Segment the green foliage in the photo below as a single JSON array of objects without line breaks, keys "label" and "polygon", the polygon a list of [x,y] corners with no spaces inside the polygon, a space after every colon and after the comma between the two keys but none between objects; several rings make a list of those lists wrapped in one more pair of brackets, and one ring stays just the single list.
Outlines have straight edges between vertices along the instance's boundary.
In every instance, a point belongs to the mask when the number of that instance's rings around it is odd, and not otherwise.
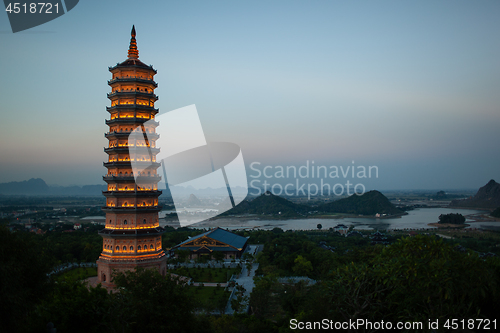
[{"label": "green foliage", "polygon": [[158,271],[151,269],[148,270],[138,269],[135,271],[121,272],[115,275],[114,282],[120,292],[113,301],[121,310],[118,315],[119,323],[123,323],[122,327],[134,332],[140,331],[185,332],[195,331],[193,324],[194,320],[193,311],[195,305],[194,301],[181,281],[171,276],[164,277],[160,275]]},{"label": "green foliage", "polygon": [[190,251],[188,250],[183,250],[179,249],[174,252],[177,254],[178,261],[181,262],[186,262],[190,254]]},{"label": "green foliage", "polygon": [[37,304],[45,295],[49,287],[48,280],[46,275],[49,271],[50,267],[45,252],[42,248],[37,248],[36,235],[29,233],[11,233],[5,226],[0,226],[0,321],[3,329],[7,332],[18,332],[23,330],[26,321],[33,312]]},{"label": "green foliage", "polygon": [[[454,249],[453,243],[436,237],[428,236],[404,237],[389,246],[374,246],[362,245],[342,254],[332,253],[319,248],[308,249],[308,238],[296,232],[293,236],[286,233],[269,241],[269,246],[258,257],[259,262],[264,264],[263,272],[266,276],[256,279],[250,302],[252,313],[258,317],[273,319],[285,324],[289,318],[299,318],[305,321],[317,321],[326,318],[336,321],[363,319],[374,321],[425,321],[429,318],[441,319],[448,318],[495,318],[495,311],[500,289],[500,259],[496,258],[481,259],[475,252],[461,252]],[[313,265],[311,276],[319,274],[321,280],[314,286],[284,285],[277,283],[276,273],[281,274],[283,265],[287,265],[287,258],[282,256],[280,249],[284,244],[295,256],[294,264],[303,263],[307,260],[314,262],[314,256],[326,254],[319,263]],[[283,269],[284,275],[289,275],[290,267]],[[334,246],[329,237],[325,237],[326,242]],[[303,252],[298,249],[299,242],[304,248]],[[352,241],[339,236],[342,241]]]},{"label": "green foliage", "polygon": [[201,311],[207,313],[211,313],[216,312],[222,314],[224,313],[230,295],[230,291],[224,291],[224,288],[220,287],[208,287],[192,286],[187,288],[192,298],[194,299],[196,311]]},{"label": "green foliage", "polygon": [[139,269],[135,271],[121,272],[115,275],[114,280],[117,286],[115,291],[111,293],[101,287],[93,288],[76,281],[68,280],[59,281],[38,309],[39,316],[35,321],[38,327],[43,327],[49,321],[53,323],[58,331],[65,332],[136,332],[146,330],[161,332],[183,332],[204,331],[196,328],[197,319],[193,313],[195,306],[193,295],[184,284],[171,276],[163,277],[155,269],[149,270]]},{"label": "green foliage", "polygon": [[[76,281],[82,276],[77,274],[72,278],[61,278],[55,283],[50,284],[45,275],[61,258],[85,258],[85,249],[88,244],[93,247],[94,242],[86,232],[34,234],[21,232],[13,234],[0,227],[0,284],[3,327],[12,332],[41,331],[50,320],[60,332],[131,332],[147,330],[162,332],[286,332],[289,318],[297,318],[304,321],[328,318],[335,321],[357,318],[373,320],[410,321],[444,318],[496,318],[500,287],[500,258],[479,258],[473,251],[461,252],[453,249],[457,242],[469,248],[484,252],[495,250],[499,239],[459,238],[448,240],[425,236],[402,238],[389,246],[371,246],[369,237],[347,238],[332,232],[310,231],[284,231],[277,228],[272,231],[240,231],[241,236],[251,236],[252,242],[264,244],[264,249],[255,259],[259,264],[259,274],[265,275],[255,279],[255,285],[249,301],[251,316],[246,315],[206,317],[200,313],[223,313],[229,295],[220,287],[189,287],[151,271],[140,271],[120,274],[114,279],[119,285],[115,293],[108,294],[103,288],[90,288]],[[191,277],[196,281],[224,281],[233,273],[227,269],[179,268],[175,273]],[[278,282],[278,276],[306,275],[318,281],[314,286],[301,283],[285,285]],[[181,237],[183,241],[191,231],[181,229],[166,232],[169,241]],[[234,305],[242,309],[247,300],[241,290]],[[454,231],[458,235],[471,238],[472,233]],[[333,252],[320,247],[320,243],[336,248]],[[478,232],[476,237],[486,237],[486,232]],[[103,240],[98,237],[99,251]]]},{"label": "green foliage", "polygon": [[[336,233],[330,233],[314,231],[294,232],[284,232],[280,228],[281,233],[275,233],[273,228],[273,231],[267,231],[265,235],[259,230],[258,235],[259,239],[265,240],[264,251],[258,254],[257,259],[259,263],[259,268],[256,274],[276,274],[280,276],[301,275],[305,275],[315,279],[321,279],[338,265],[343,263],[347,263],[360,257],[370,256],[376,248],[370,246],[365,250],[359,251],[357,250],[370,244],[370,239],[366,238],[343,237]],[[297,264],[295,261],[299,255],[306,261],[310,262],[312,269]],[[325,241],[327,245],[335,247],[335,254],[318,246],[321,241]],[[348,254],[345,250],[349,250]]]},{"label": "green foliage", "polygon": [[192,278],[194,282],[203,282],[220,283],[224,283],[234,274],[239,274],[242,268],[191,268],[181,267],[170,271],[171,273]]},{"label": "green foliage", "polygon": [[249,296],[245,295],[245,289],[242,285],[237,285],[236,287],[236,291],[233,296],[231,300],[231,308],[235,311],[233,312],[238,313],[240,312],[244,309],[247,304],[249,300]]},{"label": "green foliage", "polygon": [[95,267],[79,267],[62,273],[54,277],[58,282],[61,282],[67,280],[76,281],[83,280],[90,277],[97,276],[97,268]]},{"label": "green foliage", "polygon": [[439,222],[437,223],[446,224],[464,224],[466,220],[466,218],[461,214],[455,213],[451,213],[449,214],[441,214],[439,217]]},{"label": "green foliage", "polygon": [[498,207],[498,208],[494,210],[491,214],[491,216],[498,218],[500,218],[500,207]]},{"label": "green foliage", "polygon": [[296,274],[305,276],[309,274],[313,269],[312,263],[304,258],[302,255],[298,255],[296,259],[294,261],[295,265],[293,266],[293,270]]},{"label": "green foliage", "polygon": [[242,255],[242,259],[245,260],[253,261],[256,258],[251,254],[252,253],[246,252]]},{"label": "green foliage", "polygon": [[475,254],[456,251],[440,238],[419,236],[402,239],[395,244],[387,247],[377,259],[377,263],[380,277],[386,285],[392,288],[386,299],[390,308],[402,317],[417,319],[452,317],[470,318],[478,315],[481,310],[481,303],[486,297],[487,293],[496,293],[495,279],[493,271],[489,269],[487,264]]},{"label": "green foliage", "polygon": [[222,251],[214,251],[212,254],[213,259],[215,259],[217,261],[222,261],[224,259],[225,255]]},{"label": "green foliage", "polygon": [[257,277],[254,280],[255,285],[250,297],[249,303],[251,312],[258,317],[261,318],[271,313],[273,314],[277,313],[276,308],[279,306],[275,299],[271,296],[281,290],[281,284],[279,284],[276,276],[272,275]]},{"label": "green foliage", "polygon": [[102,229],[102,226],[93,226],[89,225],[87,231],[80,230],[68,233],[59,231],[48,232],[45,234],[37,237],[42,246],[49,252],[49,254],[54,260],[53,264],[69,262],[95,262],[98,258],[102,250],[102,238],[97,234],[98,230]]},{"label": "green foliage", "polygon": [[473,253],[462,253],[455,250],[441,239],[423,236],[400,239],[397,243],[383,249],[381,253],[365,263],[353,263],[337,269],[328,282],[324,282],[325,294],[329,295],[328,304],[331,304],[331,315],[341,314],[344,320],[358,318],[399,321],[409,320],[416,321],[424,321],[430,318],[476,318],[481,316],[486,304],[498,294],[498,279],[493,268]]},{"label": "green foliage", "polygon": [[389,287],[383,284],[375,270],[371,269],[367,263],[352,263],[345,266],[339,267],[336,271],[332,273],[329,280],[326,280],[323,286],[325,293],[326,302],[331,305],[336,304],[336,306],[329,308],[329,317],[344,321],[350,319],[354,320],[358,319],[379,320],[384,319],[384,311],[387,306],[384,301],[384,296]]},{"label": "green foliage", "polygon": [[0,218],[0,225],[8,225],[10,223],[11,219],[9,218]]},{"label": "green foliage", "polygon": [[96,332],[102,332],[106,330],[113,329],[118,325],[115,311],[117,311],[115,299],[119,299],[118,295],[109,295],[106,289],[100,287],[96,288],[88,287],[81,282],[70,280],[59,281],[54,287],[50,295],[39,308],[40,316],[38,327],[43,327],[47,322],[52,322],[57,330],[61,332],[73,332],[77,333]]}]

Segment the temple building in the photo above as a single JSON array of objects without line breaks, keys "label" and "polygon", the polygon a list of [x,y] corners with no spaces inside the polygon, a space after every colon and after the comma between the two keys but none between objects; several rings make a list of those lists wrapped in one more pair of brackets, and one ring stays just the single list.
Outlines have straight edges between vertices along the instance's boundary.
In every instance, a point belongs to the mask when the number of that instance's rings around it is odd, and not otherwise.
[{"label": "temple building", "polygon": [[350,228],[343,224],[338,224],[338,225],[334,227],[334,231],[335,231],[341,234],[342,235],[346,235],[348,233],[349,229]]},{"label": "temple building", "polygon": [[387,237],[382,233],[381,234],[378,230],[370,236],[370,239],[372,239],[371,245],[379,244],[383,244],[386,245],[390,243],[387,241]]},{"label": "temple building", "polygon": [[[113,271],[133,270],[137,267],[158,269],[161,274],[165,275],[167,257],[162,248],[162,235],[164,231],[159,225],[158,213],[161,209],[158,203],[158,198],[161,194],[157,187],[160,177],[157,173],[157,168],[161,165],[155,161],[159,150],[154,144],[157,139],[156,128],[159,124],[153,120],[158,111],[153,105],[159,98],[153,93],[157,85],[153,79],[157,71],[151,66],[146,65],[140,61],[137,47],[135,27],[133,26],[127,60],[109,68],[113,78],[108,82],[112,92],[107,95],[111,102],[111,106],[106,108],[111,117],[105,121],[110,130],[105,135],[109,142],[104,150],[108,155],[108,161],[103,163],[108,172],[103,178],[107,185],[107,190],[102,193],[106,198],[106,204],[103,208],[106,214],[105,229],[98,232],[103,238],[102,253],[97,261],[98,267],[98,281],[109,288],[113,286],[112,279]],[[133,141],[132,133],[147,133],[142,140]],[[132,168],[132,162],[136,165],[142,165],[141,169]]]},{"label": "temple building", "polygon": [[190,238],[174,247],[170,250],[174,253],[179,250],[186,250],[190,251],[189,259],[195,259],[203,257],[201,256],[206,256],[211,259],[214,252],[222,252],[224,255],[224,259],[236,259],[241,257],[247,247],[248,241],[246,237],[241,236],[220,228],[215,228],[206,232]]}]

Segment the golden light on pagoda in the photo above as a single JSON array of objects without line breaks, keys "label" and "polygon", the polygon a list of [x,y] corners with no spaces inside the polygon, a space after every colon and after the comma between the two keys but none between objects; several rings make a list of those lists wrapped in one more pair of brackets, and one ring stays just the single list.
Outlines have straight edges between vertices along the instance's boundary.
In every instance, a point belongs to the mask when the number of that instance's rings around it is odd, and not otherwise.
[{"label": "golden light on pagoda", "polygon": [[[103,237],[103,249],[98,261],[98,279],[105,286],[113,286],[111,279],[113,270],[121,271],[141,267],[158,269],[162,274],[166,274],[166,257],[161,245],[161,235],[164,231],[159,225],[158,212],[162,209],[158,204],[158,198],[161,194],[156,185],[160,179],[156,171],[158,164],[154,164],[136,175],[132,171],[131,162],[137,161],[155,163],[158,151],[153,134],[146,142],[129,143],[128,138],[133,131],[146,131],[144,123],[153,118],[159,111],[153,107],[158,98],[154,93],[157,86],[154,77],[156,70],[140,61],[136,38],[135,25],[132,28],[127,60],[109,68],[113,78],[108,82],[112,90],[108,95],[112,105],[106,108],[110,115],[106,123],[110,128],[105,135],[108,139],[108,147],[103,150],[109,155],[104,165],[108,170],[103,178],[109,186],[103,193],[106,198],[106,205],[102,208],[106,213],[105,228],[98,233]],[[135,178],[135,177],[149,177],[145,184],[135,184]],[[146,129],[148,133],[155,134],[156,123]],[[130,156],[130,149],[135,153]]]}]

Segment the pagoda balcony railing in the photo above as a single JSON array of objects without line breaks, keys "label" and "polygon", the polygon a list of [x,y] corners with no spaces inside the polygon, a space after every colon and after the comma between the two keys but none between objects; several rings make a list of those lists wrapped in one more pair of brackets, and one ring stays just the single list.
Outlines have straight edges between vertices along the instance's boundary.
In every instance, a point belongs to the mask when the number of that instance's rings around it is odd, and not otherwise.
[{"label": "pagoda balcony railing", "polygon": [[[104,177],[103,175],[103,180],[128,181],[135,181],[136,177],[132,176],[116,175],[105,175]],[[151,176],[143,175],[139,175],[141,176],[137,176],[137,182],[145,182],[152,181],[152,182],[161,180],[161,176],[157,175],[149,175]]]},{"label": "pagoda balcony railing", "polygon": [[106,110],[109,112],[116,110],[123,109],[143,109],[147,111],[152,112],[155,114],[158,113],[159,109],[152,107],[148,105],[138,104],[118,104],[110,107],[106,107]]},{"label": "pagoda balcony railing", "polygon": [[[103,165],[106,167],[117,166],[131,166],[131,161],[112,161],[110,162],[103,162]],[[140,165],[142,165],[141,164],[147,167],[150,167],[150,169],[157,169],[161,164],[157,162],[145,161],[136,161],[134,162]]]},{"label": "pagoda balcony railing", "polygon": [[101,253],[101,257],[99,259],[115,260],[115,256],[118,257],[117,260],[130,261],[151,261],[164,256],[164,252],[163,248],[158,248],[153,250],[148,249],[147,251],[142,250],[135,252],[125,251],[113,249],[114,250],[105,250]]},{"label": "pagoda balcony railing", "polygon": [[158,87],[158,85],[154,80],[150,79],[146,79],[142,77],[136,76],[135,77],[129,76],[130,77],[125,77],[115,78],[108,81],[108,85],[111,85],[115,83],[122,82],[135,82],[151,84],[156,88]]},{"label": "pagoda balcony railing", "polygon": [[119,229],[115,229],[109,228],[101,229],[98,233],[98,234],[109,235],[125,235],[146,234],[160,234],[165,232],[165,229],[161,227],[157,226],[152,226],[149,228],[141,228]]},{"label": "pagoda balcony railing", "polygon": [[131,190],[133,191],[125,190],[112,190],[110,191],[104,191],[102,192],[104,196],[109,197],[138,197],[136,198],[145,197],[157,197],[161,195],[162,194],[162,190]]},{"label": "pagoda balcony railing", "polygon": [[105,122],[107,125],[120,124],[128,124],[133,123],[135,124],[140,123],[144,123],[150,120],[152,125],[157,126],[159,125],[159,122],[155,121],[151,119],[135,117],[124,117],[122,118],[106,119]]},{"label": "pagoda balcony railing", "polygon": [[147,92],[136,89],[122,89],[120,90],[116,90],[113,92],[107,94],[107,97],[110,98],[117,96],[133,95],[137,96],[141,96],[149,98],[153,98],[156,101],[160,98],[152,92]]},{"label": "pagoda balcony railing", "polygon": [[160,148],[143,146],[115,146],[117,147],[112,147],[104,148],[105,153],[114,152],[140,152],[149,153],[149,152],[156,155],[160,152]]},{"label": "pagoda balcony railing", "polygon": [[[105,132],[105,136],[106,138],[115,137],[127,137],[133,132],[129,131],[114,131],[106,133]],[[157,139],[161,136],[158,133],[154,132],[146,132],[148,139]]]},{"label": "pagoda balcony railing", "polygon": [[161,211],[163,207],[160,205],[156,205],[158,206],[154,206],[136,207],[135,206],[129,207],[105,206],[101,207],[102,212],[103,211],[114,212],[141,213],[152,212],[156,212]]}]

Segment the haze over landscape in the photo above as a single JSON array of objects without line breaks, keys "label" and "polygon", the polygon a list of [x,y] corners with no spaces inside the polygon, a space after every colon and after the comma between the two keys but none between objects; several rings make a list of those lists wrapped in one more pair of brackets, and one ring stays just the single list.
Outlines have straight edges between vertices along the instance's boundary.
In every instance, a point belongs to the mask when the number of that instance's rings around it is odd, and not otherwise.
[{"label": "haze over landscape", "polygon": [[[66,15],[28,31],[12,34],[6,14],[0,14],[2,121],[0,125],[0,183],[40,178],[50,185],[93,185],[102,184],[106,124],[110,73],[107,68],[125,59],[132,23],[136,27],[140,60],[156,68],[159,100],[156,104],[161,113],[196,103],[207,140],[234,142],[241,147],[247,168],[255,161],[262,166],[299,166],[315,161],[316,165],[338,166],[361,165],[378,167],[379,178],[363,179],[367,189],[438,189],[479,188],[492,179],[500,179],[500,130],[499,94],[500,78],[499,3],[462,1],[404,3],[396,1],[362,2],[235,2],[231,1],[151,2],[120,1],[120,6],[113,2],[82,2]],[[257,174],[248,168],[249,177]]]}]

